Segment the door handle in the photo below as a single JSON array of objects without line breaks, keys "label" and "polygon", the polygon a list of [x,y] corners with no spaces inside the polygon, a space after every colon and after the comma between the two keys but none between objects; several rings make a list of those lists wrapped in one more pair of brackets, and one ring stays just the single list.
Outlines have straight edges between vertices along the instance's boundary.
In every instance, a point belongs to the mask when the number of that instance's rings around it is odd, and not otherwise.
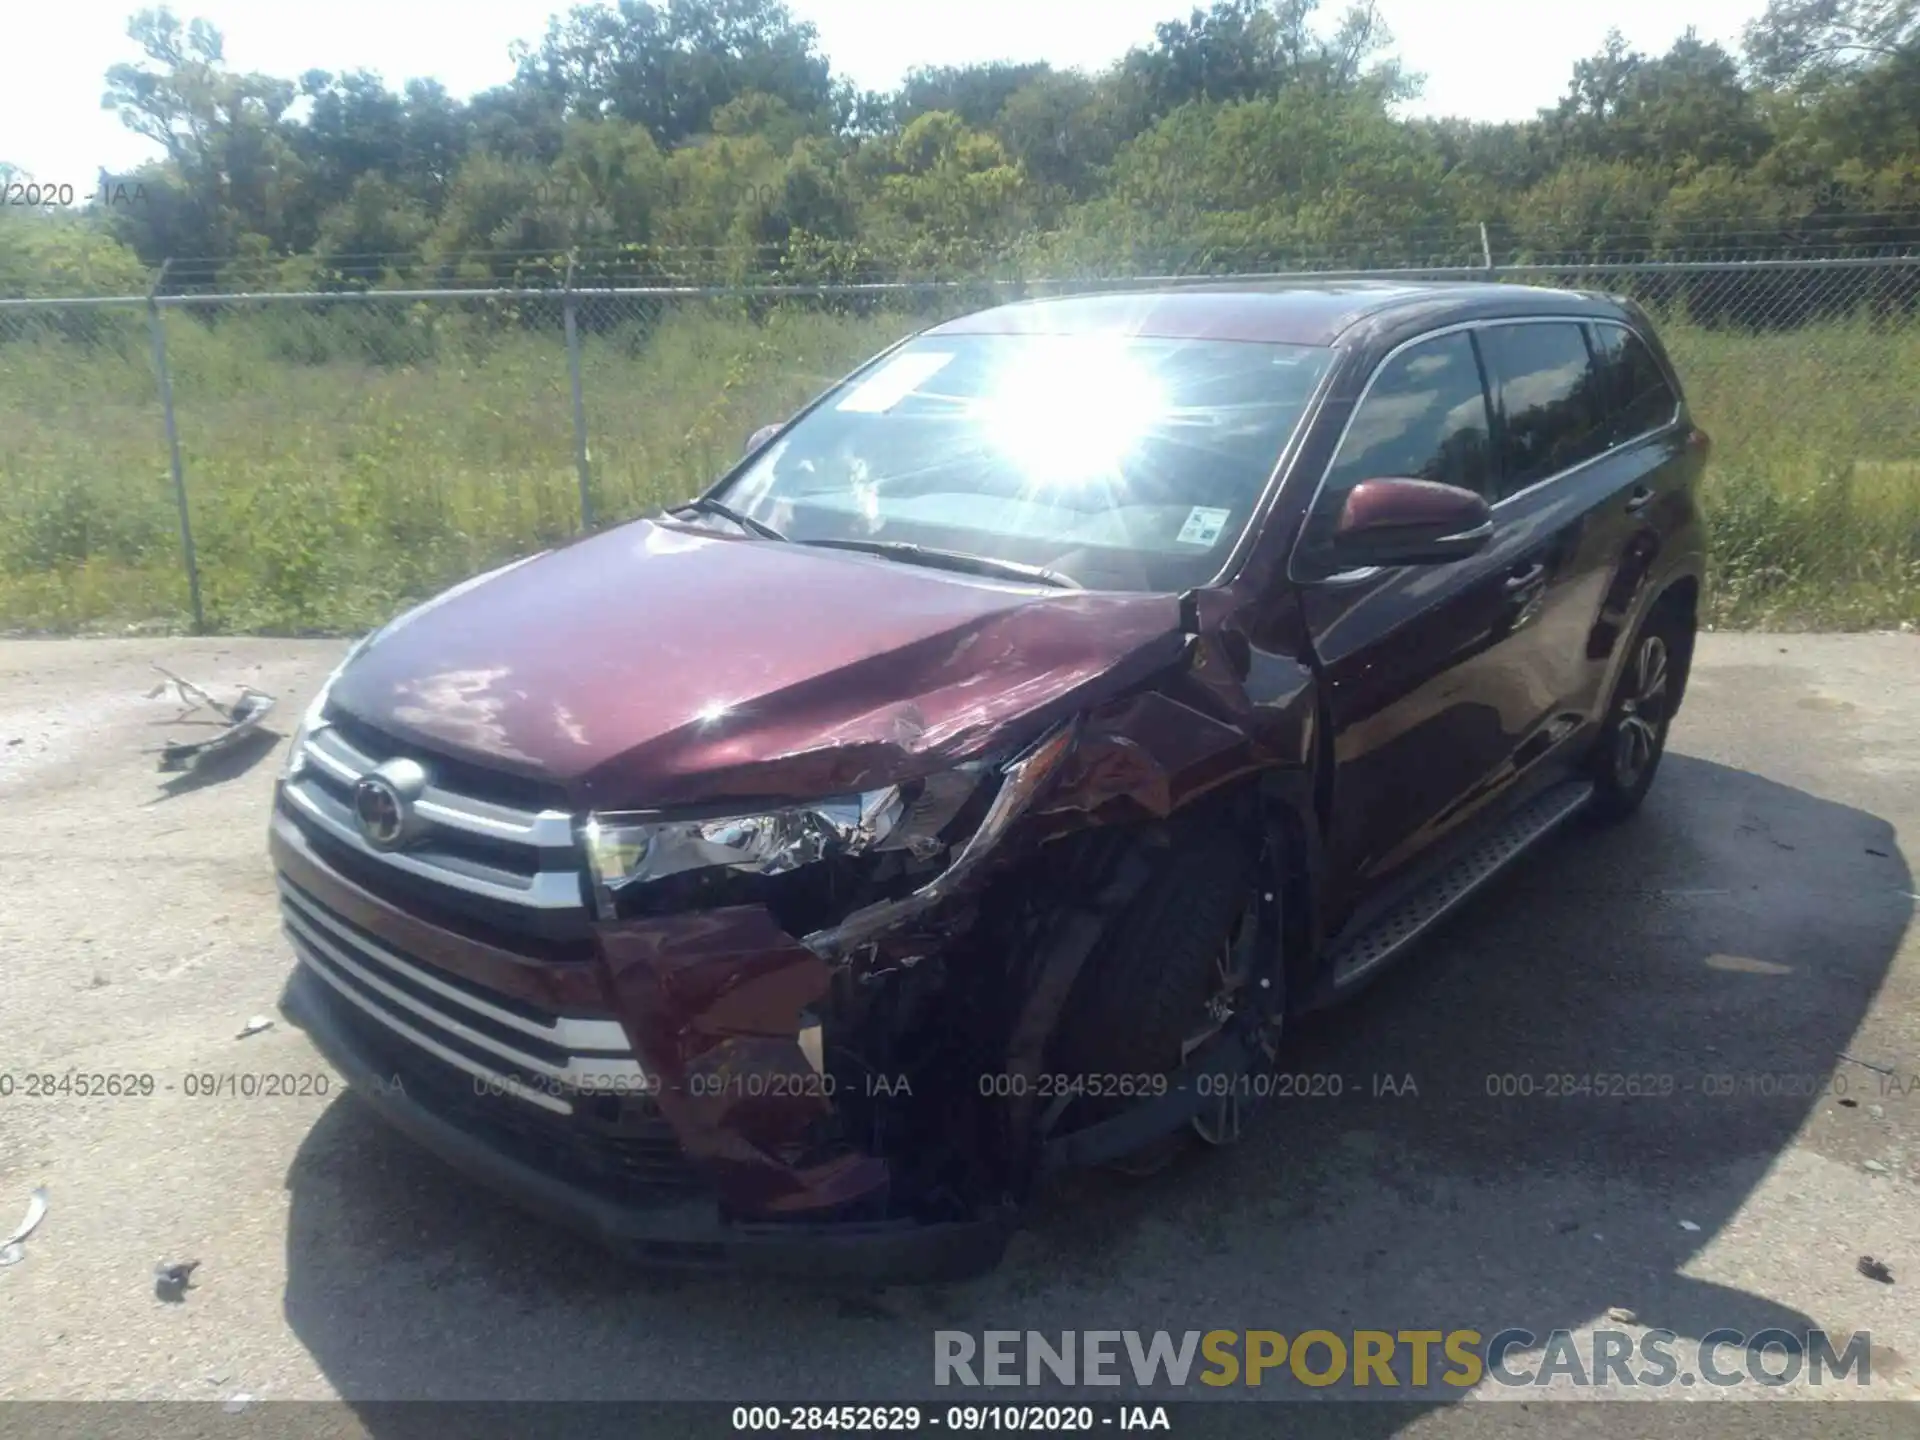
[{"label": "door handle", "polygon": [[1645,486],[1636,486],[1630,493],[1624,507],[1628,514],[1637,513],[1650,503],[1654,497],[1653,492]]},{"label": "door handle", "polygon": [[1536,562],[1510,574],[1503,584],[1504,590],[1510,595],[1520,595],[1537,587],[1545,578],[1546,568],[1544,562]]}]

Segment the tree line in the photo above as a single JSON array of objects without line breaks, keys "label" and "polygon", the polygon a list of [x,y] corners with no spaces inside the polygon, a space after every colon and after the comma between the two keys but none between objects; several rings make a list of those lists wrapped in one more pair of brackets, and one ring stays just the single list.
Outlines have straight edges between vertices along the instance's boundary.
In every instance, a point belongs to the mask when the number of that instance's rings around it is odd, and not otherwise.
[{"label": "tree line", "polygon": [[1096,73],[1036,61],[919,68],[893,93],[862,92],[834,70],[814,31],[778,0],[613,0],[556,14],[537,43],[514,46],[508,82],[465,99],[424,78],[395,88],[368,71],[275,76],[233,69],[218,29],[159,8],[132,17],[127,32],[140,57],[109,69],[103,103],[162,153],[135,173],[105,175],[86,206],[0,214],[0,287],[15,293],[129,287],[170,257],[170,286],[226,289],[529,281],[574,265],[595,279],[863,279],[1057,269],[1151,273],[1198,268],[1471,264],[1481,258],[1481,226],[1504,258],[1570,260],[1731,252],[1864,253],[1920,243],[1920,0],[1772,0],[1733,52],[1687,32],[1662,55],[1637,52],[1617,34],[1574,68],[1560,102],[1529,120],[1495,124],[1400,115],[1422,83],[1366,2],[1324,17],[1313,0],[1225,0],[1158,25],[1154,39]]}]

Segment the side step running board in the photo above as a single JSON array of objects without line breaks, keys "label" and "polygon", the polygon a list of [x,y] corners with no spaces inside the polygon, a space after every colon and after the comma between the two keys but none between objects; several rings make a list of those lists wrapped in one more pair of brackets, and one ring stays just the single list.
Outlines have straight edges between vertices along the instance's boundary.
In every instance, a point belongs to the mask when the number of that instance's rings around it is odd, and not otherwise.
[{"label": "side step running board", "polygon": [[1337,941],[1330,965],[1331,987],[1335,993],[1345,991],[1383,966],[1513,860],[1582,808],[1592,796],[1593,785],[1585,781],[1569,781],[1551,787],[1526,805],[1502,819],[1428,882],[1394,905],[1359,934]]}]

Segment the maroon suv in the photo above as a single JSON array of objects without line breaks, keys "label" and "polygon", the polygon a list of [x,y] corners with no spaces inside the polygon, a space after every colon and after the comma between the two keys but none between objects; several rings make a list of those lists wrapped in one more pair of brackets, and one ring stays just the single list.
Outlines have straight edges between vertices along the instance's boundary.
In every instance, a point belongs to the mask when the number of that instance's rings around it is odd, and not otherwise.
[{"label": "maroon suv", "polygon": [[755,435],[744,460],[700,499],[471,580],[357,643],[303,720],[277,793],[270,843],[297,964],[286,1006],[369,1104],[477,1179],[652,1263],[739,1262],[792,1273],[904,1280],[959,1276],[995,1263],[1017,1205],[1059,1165],[1161,1163],[1179,1143],[1235,1139],[1243,1075],[1273,1062],[1287,1018],[1350,992],[1501,867],[1571,816],[1624,817],[1645,795],[1686,685],[1704,555],[1694,492],[1708,448],[1645,314],[1621,298],[1488,284],[1332,285],[1115,294],[1014,304],[936,326],[883,353],[789,421]]}]

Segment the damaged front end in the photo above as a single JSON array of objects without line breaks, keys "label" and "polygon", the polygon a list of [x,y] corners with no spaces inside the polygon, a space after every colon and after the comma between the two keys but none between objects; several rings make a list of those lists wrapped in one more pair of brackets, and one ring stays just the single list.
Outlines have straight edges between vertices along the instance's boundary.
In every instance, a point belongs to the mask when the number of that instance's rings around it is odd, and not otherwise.
[{"label": "damaged front end", "polygon": [[[1302,770],[1312,734],[1310,680],[1279,640],[1251,690],[1237,596],[1034,592],[953,583],[910,568],[640,529],[583,540],[566,564],[528,563],[355,649],[305,713],[279,786],[270,842],[297,968],[288,1011],[388,1121],[491,1187],[655,1264],[735,1264],[792,1274],[934,1281],[992,1267],[1018,1207],[1051,1165],[1112,1160],[1182,1127],[1202,1102],[1191,1077],[1241,1064],[1243,1006],[1216,1006],[1223,1023],[1163,1060],[1101,1043],[1132,992],[1102,968],[1133,923],[1138,895],[1230,834],[1229,869],[1263,847],[1260,788],[1273,770]],[[803,644],[767,649],[755,619],[732,607],[688,606],[666,621],[677,566],[698,576],[753,567],[755,592],[804,594],[817,615],[866,615],[865,632],[818,625]],[[1277,957],[1277,886],[1246,934],[1248,950]],[[1072,1073],[1123,1080],[1100,1095],[1056,1083]],[[614,589],[645,592],[624,608],[585,603]],[[587,631],[558,646],[548,611]]]},{"label": "damaged front end", "polygon": [[615,1004],[658,1080],[657,1102],[695,1162],[715,1177],[731,1220],[966,1223],[1002,1212],[1012,1179],[1003,1138],[981,1133],[980,1078],[994,1066],[1004,972],[977,949],[976,922],[987,875],[1006,862],[1005,837],[1047,792],[1073,751],[1078,725],[1068,720],[1007,761],[973,761],[925,779],[809,806],[711,816],[594,815],[582,828]]},{"label": "damaged front end", "polygon": [[[1205,669],[1217,643],[1190,636],[1173,665],[1096,707],[1054,722],[1017,750],[833,801],[754,814],[596,815],[583,827],[613,1002],[658,1081],[658,1104],[693,1160],[716,1179],[726,1220],[734,1226],[1004,1228],[1048,1169],[1121,1159],[1183,1128],[1206,1103],[1206,1075],[1239,1075],[1252,1055],[1257,1005],[1195,1049],[1173,1073],[1113,1079],[1096,1043],[1062,1046],[1075,996],[1085,992],[1090,964],[1168,850],[1189,828],[1240,829],[1262,854],[1261,816],[1244,781],[1261,761],[1244,692]],[[1271,889],[1248,951],[1278,957],[1279,904]],[[1063,1056],[1109,1081],[1102,1095],[1062,1079]],[[991,1266],[999,1245],[973,1259]]]}]

